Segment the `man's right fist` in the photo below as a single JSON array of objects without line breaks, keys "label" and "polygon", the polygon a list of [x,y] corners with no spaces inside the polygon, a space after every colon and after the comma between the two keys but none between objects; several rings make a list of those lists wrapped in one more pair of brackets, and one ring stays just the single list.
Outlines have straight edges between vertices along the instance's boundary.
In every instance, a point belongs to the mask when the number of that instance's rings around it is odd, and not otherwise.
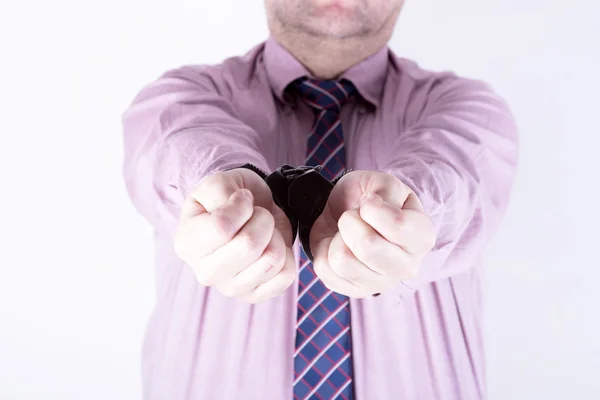
[{"label": "man's right fist", "polygon": [[274,203],[270,189],[261,177],[249,169],[240,168],[228,171],[216,173],[205,178],[186,200],[183,207],[174,240],[175,253],[192,268],[199,282],[206,286],[213,286],[227,296],[239,298],[251,303],[264,301],[280,294],[290,287],[296,277],[297,272],[292,249],[293,238],[290,222],[282,210]]}]

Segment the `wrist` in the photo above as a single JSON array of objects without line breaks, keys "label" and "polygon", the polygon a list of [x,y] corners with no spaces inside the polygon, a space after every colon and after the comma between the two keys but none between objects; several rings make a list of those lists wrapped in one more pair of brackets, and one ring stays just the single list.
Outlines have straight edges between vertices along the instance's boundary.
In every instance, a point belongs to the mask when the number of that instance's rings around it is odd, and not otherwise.
[{"label": "wrist", "polygon": [[254,172],[260,176],[265,181],[268,175],[265,171],[264,171],[258,167],[253,164],[249,163],[244,164],[238,167],[232,168],[233,169],[243,168],[248,169]]}]

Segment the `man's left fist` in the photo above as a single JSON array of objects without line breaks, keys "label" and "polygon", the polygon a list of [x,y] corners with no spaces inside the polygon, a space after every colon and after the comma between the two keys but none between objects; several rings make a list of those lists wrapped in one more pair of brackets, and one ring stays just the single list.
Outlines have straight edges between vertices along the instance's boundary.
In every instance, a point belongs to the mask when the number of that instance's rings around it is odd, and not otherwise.
[{"label": "man's left fist", "polygon": [[313,225],[311,232],[311,246],[314,256],[314,269],[317,275],[330,290],[355,298],[368,297],[385,291],[393,287],[403,280],[407,280],[416,276],[423,258],[433,248],[436,239],[432,222],[425,213],[422,205],[414,192],[394,176],[386,173],[366,171],[353,171],[342,177],[332,190],[323,212]]}]

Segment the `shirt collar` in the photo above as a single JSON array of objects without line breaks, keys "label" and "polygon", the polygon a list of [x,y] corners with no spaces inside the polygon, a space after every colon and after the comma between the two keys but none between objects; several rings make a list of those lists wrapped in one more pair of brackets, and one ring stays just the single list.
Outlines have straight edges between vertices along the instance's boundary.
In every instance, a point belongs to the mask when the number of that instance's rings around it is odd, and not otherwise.
[{"label": "shirt collar", "polygon": [[[290,83],[297,79],[305,76],[312,77],[308,70],[289,52],[272,37],[265,42],[264,55],[264,61],[267,74],[272,90],[282,103],[286,101],[285,90]],[[389,61],[389,50],[387,46],[371,56],[355,65],[342,74],[340,79],[347,79],[353,83],[362,97],[377,108],[379,106]]]}]

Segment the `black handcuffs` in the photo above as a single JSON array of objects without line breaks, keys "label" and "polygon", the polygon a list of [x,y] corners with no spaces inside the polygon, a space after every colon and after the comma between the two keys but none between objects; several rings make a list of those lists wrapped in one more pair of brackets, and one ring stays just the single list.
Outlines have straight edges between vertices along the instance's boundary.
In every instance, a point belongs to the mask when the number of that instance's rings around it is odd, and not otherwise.
[{"label": "black handcuffs", "polygon": [[272,191],[274,202],[284,211],[290,222],[294,239],[297,233],[303,248],[309,259],[313,261],[314,257],[310,248],[310,232],[315,221],[323,211],[333,187],[343,176],[352,170],[347,170],[339,177],[333,181],[329,180],[320,173],[322,166],[307,166],[293,167],[287,164],[280,167],[275,171],[268,175],[252,164],[246,164],[238,168],[246,168],[253,171],[263,178]]}]

